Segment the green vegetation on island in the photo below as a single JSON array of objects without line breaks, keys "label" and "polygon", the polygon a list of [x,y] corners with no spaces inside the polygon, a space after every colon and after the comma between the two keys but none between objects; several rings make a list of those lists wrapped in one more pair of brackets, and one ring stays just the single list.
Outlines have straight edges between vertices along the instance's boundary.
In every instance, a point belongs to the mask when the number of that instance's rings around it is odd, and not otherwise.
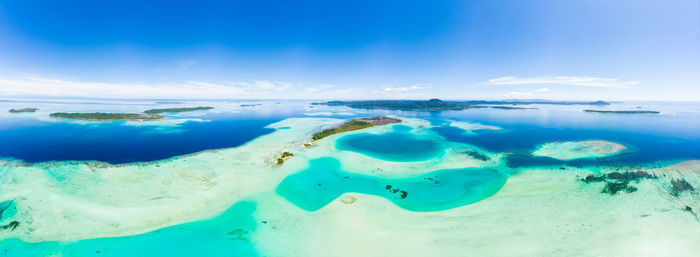
[{"label": "green vegetation on island", "polygon": [[370,118],[354,119],[349,121],[342,124],[336,128],[326,129],[313,135],[312,140],[316,141],[335,134],[367,128],[382,125],[394,123],[399,123],[402,121],[399,119],[392,118],[381,116],[378,116]]},{"label": "green vegetation on island", "polygon": [[510,107],[501,105],[523,105],[538,104],[561,105],[609,105],[610,103],[603,101],[582,102],[574,101],[559,101],[537,100],[513,100],[491,101],[476,100],[472,101],[445,101],[438,99],[431,99],[429,100],[380,100],[358,101],[332,101],[320,103],[311,103],[315,105],[344,106],[353,108],[368,109],[385,109],[396,110],[419,111],[466,110],[464,109],[484,108],[509,109],[525,109],[521,107]]},{"label": "green vegetation on island", "polygon": [[156,114],[152,115],[148,114],[128,113],[103,113],[99,112],[93,113],[66,113],[61,112],[50,114],[50,117],[56,118],[79,119],[87,120],[104,121],[129,120],[153,120],[162,119],[163,116]]},{"label": "green vegetation on island", "polygon": [[31,112],[35,112],[39,110],[38,108],[21,108],[19,109],[10,109],[9,112],[12,113],[18,113]]},{"label": "green vegetation on island", "polygon": [[156,120],[164,118],[160,113],[174,113],[191,111],[202,110],[209,110],[214,108],[212,107],[190,107],[186,108],[178,108],[156,109],[147,110],[142,113],[103,113],[99,112],[91,113],[69,113],[59,112],[50,114],[50,117],[57,118],[80,119],[86,120],[103,121],[132,120]]},{"label": "green vegetation on island", "polygon": [[661,113],[657,111],[639,110],[595,110],[585,109],[587,110],[583,110],[584,112],[597,113],[605,113],[624,114],[657,114]]},{"label": "green vegetation on island", "polygon": [[278,166],[283,164],[285,159],[286,159],[293,156],[294,154],[290,152],[286,151],[282,153],[281,157],[277,158],[277,164]]}]

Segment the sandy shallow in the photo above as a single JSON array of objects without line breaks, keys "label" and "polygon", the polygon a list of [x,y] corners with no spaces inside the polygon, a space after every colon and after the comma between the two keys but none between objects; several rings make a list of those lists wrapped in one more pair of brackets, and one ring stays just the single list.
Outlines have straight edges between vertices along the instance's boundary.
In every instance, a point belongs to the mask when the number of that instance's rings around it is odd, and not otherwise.
[{"label": "sandy shallow", "polygon": [[[131,235],[215,216],[236,202],[253,200],[258,206],[253,216],[261,223],[251,237],[261,256],[549,256],[696,256],[700,249],[700,222],[697,214],[700,209],[700,198],[697,192],[687,190],[674,195],[671,180],[683,179],[700,191],[700,160],[675,163],[648,170],[658,178],[636,180],[629,183],[638,190],[630,193],[622,192],[613,195],[601,193],[606,182],[584,183],[582,178],[618,171],[611,168],[542,168],[522,170],[507,170],[499,153],[490,153],[469,145],[445,142],[431,131],[428,121],[404,118],[404,124],[415,128],[411,133],[441,141],[446,151],[440,158],[419,162],[387,162],[356,153],[335,149],[335,140],[344,135],[335,135],[316,142],[310,147],[304,146],[314,132],[340,124],[344,120],[321,118],[294,118],[271,124],[271,128],[289,127],[258,138],[240,147],[199,153],[156,162],[119,165],[78,162],[41,163],[32,165],[13,161],[0,161],[0,200],[15,199],[20,225],[17,229],[0,235],[0,239],[16,237],[26,241],[70,240]],[[473,204],[438,212],[410,212],[381,197],[348,192],[316,212],[304,211],[275,193],[275,189],[284,178],[308,167],[308,160],[331,156],[338,159],[346,171],[365,175],[400,178],[418,175],[432,170],[474,167],[489,167],[505,170],[510,176],[504,187],[494,196]],[[464,154],[464,150],[478,151],[490,157],[489,161],[481,161]],[[349,133],[383,133],[392,130],[389,125]],[[277,167],[276,160],[283,151],[292,151],[295,155]]]},{"label": "sandy shallow", "polygon": [[[266,256],[696,256],[700,248],[700,226],[696,211],[692,213],[684,210],[687,206],[695,210],[700,210],[700,199],[697,194],[685,193],[677,197],[669,195],[669,185],[661,181],[643,180],[632,185],[640,189],[633,193],[620,193],[612,195],[600,193],[604,183],[583,183],[579,179],[593,172],[581,169],[538,169],[522,171],[511,177],[501,191],[492,197],[477,203],[445,211],[424,213],[408,212],[379,197],[348,193],[355,200],[351,205],[338,200],[316,212],[305,212],[273,196],[263,202],[256,217],[269,221],[272,226],[262,226],[256,234],[260,253]],[[700,179],[686,178],[691,184],[700,185]],[[696,165],[692,168],[697,172],[700,167]]]},{"label": "sandy shallow", "polygon": [[584,158],[595,158],[611,156],[628,149],[627,147],[621,144],[613,142],[600,140],[588,140],[586,141],[572,141],[547,143],[540,146],[540,148],[533,152],[533,155],[538,156],[546,156],[561,160],[570,160]]},{"label": "sandy shallow", "polygon": [[[336,150],[334,146],[335,139],[343,135],[336,135],[315,143],[312,147],[304,147],[314,132],[340,124],[344,120],[321,118],[295,118],[272,124],[270,128],[289,127],[258,138],[242,146],[235,148],[203,152],[155,162],[114,165],[96,162],[51,162],[32,165],[13,161],[1,161],[0,166],[0,200],[13,199],[16,203],[18,214],[16,219],[21,225],[14,231],[0,235],[0,239],[16,237],[26,241],[67,240],[120,236],[142,233],[163,227],[215,216],[234,203],[263,192],[274,192],[274,188],[288,175],[306,168],[309,160],[325,156],[334,157],[346,164],[348,169],[361,174],[403,177],[424,173],[430,170],[496,165],[499,161],[497,154],[488,162],[480,161],[460,153],[460,149],[472,149],[467,145],[457,145],[450,147],[442,157],[424,162],[406,163],[385,162],[356,153]],[[406,119],[404,124],[415,127],[417,134],[429,133],[427,120]],[[276,160],[283,151],[290,151],[296,154],[281,166],[276,166]],[[361,132],[380,133],[392,129],[387,126],[368,129]]]},{"label": "sandy shallow", "polygon": [[503,129],[499,127],[491,125],[487,125],[475,122],[470,122],[456,121],[450,123],[450,126],[459,128],[466,131],[466,132],[471,134],[475,134],[475,131],[480,130],[494,130],[499,131]]}]

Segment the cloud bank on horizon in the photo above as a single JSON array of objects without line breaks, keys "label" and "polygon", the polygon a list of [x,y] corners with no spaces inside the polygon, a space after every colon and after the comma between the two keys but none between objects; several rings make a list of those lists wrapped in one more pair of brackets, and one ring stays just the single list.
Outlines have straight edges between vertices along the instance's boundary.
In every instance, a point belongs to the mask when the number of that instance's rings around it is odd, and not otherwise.
[{"label": "cloud bank on horizon", "polygon": [[109,2],[5,1],[0,4],[0,97],[180,98],[277,99],[421,99],[433,97],[452,99],[534,98],[584,100],[669,100],[700,101],[700,19],[700,2],[695,0],[659,1],[617,1],[604,4],[583,0],[559,1],[410,1],[394,0],[382,1],[358,0],[351,3],[316,0],[302,3],[291,1],[126,1]]}]

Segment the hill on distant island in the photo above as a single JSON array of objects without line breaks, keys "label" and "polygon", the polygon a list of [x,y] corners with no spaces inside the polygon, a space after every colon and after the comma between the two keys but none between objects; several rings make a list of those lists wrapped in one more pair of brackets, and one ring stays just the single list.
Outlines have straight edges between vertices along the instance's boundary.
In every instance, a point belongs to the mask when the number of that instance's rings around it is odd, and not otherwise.
[{"label": "hill on distant island", "polygon": [[[343,106],[354,108],[375,109],[410,110],[424,110],[428,111],[451,110],[460,110],[476,108],[486,108],[503,107],[497,105],[523,105],[538,104],[561,105],[594,105],[598,106],[611,104],[604,101],[592,101],[588,102],[580,101],[559,101],[537,100],[502,100],[492,101],[482,100],[460,101],[445,101],[435,98],[427,100],[373,100],[351,101],[331,101],[319,103],[312,103],[316,105]],[[508,109],[527,109],[519,107],[508,107]]]}]

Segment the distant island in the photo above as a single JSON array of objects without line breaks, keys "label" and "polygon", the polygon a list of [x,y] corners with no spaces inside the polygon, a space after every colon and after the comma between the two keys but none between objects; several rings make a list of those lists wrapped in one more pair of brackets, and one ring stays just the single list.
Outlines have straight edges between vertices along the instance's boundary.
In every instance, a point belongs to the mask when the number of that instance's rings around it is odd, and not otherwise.
[{"label": "distant island", "polygon": [[382,125],[394,123],[399,123],[402,121],[399,119],[392,118],[381,116],[375,116],[377,117],[368,118],[354,119],[350,121],[343,123],[339,127],[330,129],[326,129],[313,135],[312,140],[316,141],[335,134],[351,131]]},{"label": "distant island", "polygon": [[99,112],[93,113],[67,113],[61,112],[55,113],[51,113],[49,117],[57,118],[78,119],[100,121],[134,120],[156,120],[164,118],[160,113],[177,113],[182,112],[213,109],[213,107],[204,106],[202,107],[172,108],[158,109],[153,109],[147,110],[141,113],[103,113]]},{"label": "distant island", "polygon": [[587,110],[583,110],[584,112],[597,113],[606,113],[625,114],[657,114],[661,113],[657,111],[639,110],[593,110],[585,109]]},{"label": "distant island", "polygon": [[10,109],[9,112],[12,113],[20,113],[31,112],[35,112],[39,110],[38,108],[22,108],[20,109]]},{"label": "distant island", "polygon": [[175,113],[192,111],[203,110],[208,110],[213,109],[213,107],[205,106],[201,106],[199,107],[195,107],[175,108],[153,109],[147,110],[143,113],[150,114],[171,113]]},{"label": "distant island", "polygon": [[521,107],[500,106],[503,105],[523,105],[538,104],[561,105],[609,105],[610,103],[603,101],[584,102],[570,101],[527,100],[484,101],[480,100],[470,101],[445,101],[438,99],[431,99],[429,100],[379,100],[357,101],[333,101],[318,103],[312,103],[312,105],[347,106],[347,107],[363,109],[385,109],[396,110],[419,111],[466,110],[464,109],[484,108],[509,109],[526,109]]}]

